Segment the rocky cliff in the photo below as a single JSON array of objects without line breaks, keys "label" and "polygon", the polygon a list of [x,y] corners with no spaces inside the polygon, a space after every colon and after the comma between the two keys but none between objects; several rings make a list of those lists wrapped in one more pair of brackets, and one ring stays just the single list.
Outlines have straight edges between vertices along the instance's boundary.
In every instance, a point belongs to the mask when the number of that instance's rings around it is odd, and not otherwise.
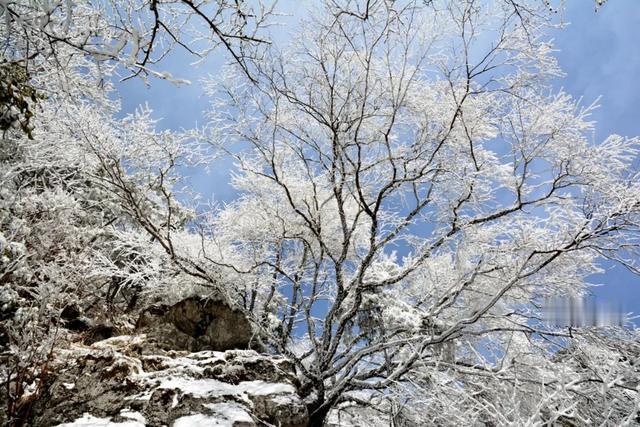
[{"label": "rocky cliff", "polygon": [[220,426],[239,427],[262,426],[303,427],[308,423],[307,410],[296,391],[298,386],[293,365],[283,357],[259,353],[250,349],[252,333],[249,323],[236,312],[219,302],[191,299],[169,307],[144,311],[133,334],[116,336],[90,344],[70,343],[56,351],[52,358],[45,390],[30,405],[28,424],[36,426],[118,426],[127,427],[150,426]]}]

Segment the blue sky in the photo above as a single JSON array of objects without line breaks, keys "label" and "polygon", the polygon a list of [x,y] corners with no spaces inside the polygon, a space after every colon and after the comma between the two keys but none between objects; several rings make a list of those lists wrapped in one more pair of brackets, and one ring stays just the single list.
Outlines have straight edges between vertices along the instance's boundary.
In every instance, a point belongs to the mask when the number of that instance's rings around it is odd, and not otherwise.
[{"label": "blue sky", "polygon": [[[594,112],[593,118],[597,123],[595,141],[600,141],[613,133],[631,137],[640,135],[640,0],[611,0],[595,14],[591,1],[569,0],[564,19],[570,23],[568,27],[553,34],[559,63],[568,76],[556,82],[556,86],[565,90],[577,98],[583,98],[585,103],[590,103],[600,97],[600,108]],[[605,263],[606,273],[593,277],[593,282],[606,285],[593,290],[597,298],[621,305],[624,309],[640,313],[640,279],[621,266]]]},{"label": "blue sky", "polygon": [[[557,89],[562,88],[576,98],[582,98],[588,105],[600,97],[599,106],[592,118],[598,123],[594,141],[601,141],[613,132],[627,137],[640,135],[640,0],[611,0],[596,13],[591,0],[569,0],[562,19],[570,24],[565,28],[552,33],[558,51],[556,55],[567,76],[555,82]],[[119,85],[118,89],[122,95],[123,113],[131,112],[140,104],[148,103],[155,111],[154,117],[163,117],[159,127],[169,129],[191,128],[197,123],[203,123],[202,112],[209,105],[197,83],[200,78],[218,72],[224,58],[222,53],[195,67],[190,65],[194,58],[182,53],[176,53],[167,58],[162,66],[178,77],[193,81],[191,86],[177,87],[165,81],[154,80],[148,88],[139,80],[130,80]],[[606,274],[593,276],[593,282],[605,285],[593,290],[599,300],[621,305],[624,309],[640,313],[640,279],[622,267],[605,262]],[[212,197],[219,201],[230,201],[235,195],[228,185],[229,167],[222,166],[208,174],[201,170],[192,171],[192,183],[196,190],[202,192],[205,198]],[[280,1],[280,6],[293,16],[284,20],[289,24],[294,23],[309,1]],[[284,41],[289,30],[282,28],[272,34],[277,41]]]}]

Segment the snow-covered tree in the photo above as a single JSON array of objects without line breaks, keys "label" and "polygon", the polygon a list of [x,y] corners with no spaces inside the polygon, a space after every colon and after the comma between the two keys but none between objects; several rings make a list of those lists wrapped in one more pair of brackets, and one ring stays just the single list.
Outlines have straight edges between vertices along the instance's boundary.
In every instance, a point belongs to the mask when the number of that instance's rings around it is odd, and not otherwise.
[{"label": "snow-covered tree", "polygon": [[[9,77],[1,85],[0,194],[0,366],[10,419],[20,424],[43,389],[53,347],[66,334],[61,313],[72,304],[124,323],[143,299],[168,298],[195,289],[222,292],[251,318],[268,349],[288,356],[295,364],[313,426],[351,421],[352,425],[534,425],[631,424],[639,422],[638,334],[621,328],[560,328],[540,321],[545,298],[579,296],[588,292],[588,278],[605,258],[640,272],[640,175],[632,166],[640,154],[640,141],[615,135],[593,142],[592,104],[584,106],[565,93],[552,90],[551,80],[562,75],[545,32],[555,22],[546,0],[328,0],[320,2],[289,47],[270,46],[259,32],[273,13],[271,7],[243,1],[37,2],[0,0],[6,30],[0,75]],[[231,56],[227,74],[205,86],[213,101],[208,127],[197,132],[158,132],[148,108],[122,119],[114,118],[119,107],[113,98],[113,74],[124,66],[131,74],[172,78],[154,65],[175,45],[201,57],[220,44]],[[187,208],[180,167],[210,164],[211,149],[203,141],[235,159],[237,200],[208,213]]]},{"label": "snow-covered tree", "polygon": [[0,17],[3,22],[3,60],[0,65],[12,64],[20,66],[28,73],[39,72],[42,62],[54,63],[63,68],[69,68],[68,59],[60,51],[65,49],[91,58],[98,67],[116,62],[130,73],[124,77],[152,76],[182,83],[182,79],[175,79],[157,64],[175,48],[183,50],[194,57],[195,61],[202,60],[218,48],[226,51],[230,58],[249,76],[248,60],[257,55],[270,42],[263,33],[274,13],[275,1],[265,5],[262,1],[220,0],[202,2],[187,0],[162,1],[154,0],[127,1],[121,0],[102,0],[98,1],[72,0],[31,1],[23,0],[1,0],[0,5]]},{"label": "snow-covered tree", "polygon": [[15,99],[3,98],[15,114],[4,121],[0,138],[0,358],[1,401],[12,425],[22,425],[32,401],[38,397],[47,383],[48,366],[56,345],[68,336],[61,313],[76,306],[95,320],[111,318],[116,325],[127,319],[119,314],[136,309],[139,302],[181,283],[181,270],[171,261],[167,249],[153,239],[141,218],[152,218],[165,234],[180,232],[193,213],[175,201],[180,190],[178,168],[206,161],[207,157],[183,136],[169,132],[157,132],[150,111],[144,108],[120,121],[113,117],[119,106],[112,99],[111,87],[104,79],[113,68],[104,67],[99,73],[91,59],[77,54],[74,48],[62,47],[55,53],[60,64],[42,61],[42,68],[25,75],[22,68],[14,65],[18,76],[1,83]]},{"label": "snow-covered tree", "polygon": [[[540,304],[546,297],[583,295],[588,289],[587,276],[599,271],[598,260],[607,257],[639,271],[640,178],[632,166],[640,152],[640,141],[613,135],[603,141],[593,142],[592,105],[582,105],[564,92],[551,90],[551,80],[562,75],[544,32],[552,23],[546,2],[476,1],[325,1],[288,47],[257,63],[256,84],[239,80],[236,72],[221,83],[208,85],[214,99],[207,139],[236,158],[238,172],[232,183],[241,195],[211,220],[209,237],[216,243],[206,255],[210,262],[244,278],[239,300],[254,313],[272,347],[296,360],[313,425],[322,425],[329,411],[350,403],[391,399],[418,418],[416,426],[439,418],[441,424],[539,425],[546,423],[618,423],[633,420],[638,409],[637,383],[605,342],[610,333],[570,333],[539,322]],[[603,355],[602,364],[577,362],[582,351],[590,359]]]}]

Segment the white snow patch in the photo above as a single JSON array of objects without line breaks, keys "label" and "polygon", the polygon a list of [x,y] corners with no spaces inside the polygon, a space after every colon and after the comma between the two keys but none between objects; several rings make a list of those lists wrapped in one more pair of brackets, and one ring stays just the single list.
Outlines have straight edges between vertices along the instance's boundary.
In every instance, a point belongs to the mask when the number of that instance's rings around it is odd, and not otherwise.
[{"label": "white snow patch", "polygon": [[201,374],[204,372],[205,368],[213,364],[218,361],[224,361],[224,353],[214,352],[210,353],[218,353],[208,357],[201,357],[193,358],[190,356],[174,358],[166,358],[161,361],[162,366],[166,372],[168,370],[175,372],[186,371],[192,373]]},{"label": "white snow patch", "polygon": [[215,416],[211,416],[200,414],[195,414],[197,415],[192,415],[181,417],[175,420],[173,427],[233,427],[231,422],[225,419],[221,419]]},{"label": "white snow patch", "polygon": [[262,381],[259,380],[255,381],[250,381],[242,382],[237,386],[243,391],[249,394],[262,396],[266,395],[284,393],[295,393],[296,391],[294,387],[290,384],[278,383],[269,383]]},{"label": "white snow patch", "polygon": [[62,383],[62,384],[67,390],[71,390],[75,388],[75,384],[73,383]]},{"label": "white snow patch", "polygon": [[291,404],[299,400],[297,396],[288,394],[286,395],[277,395],[270,397],[270,401],[283,406]]},{"label": "white snow patch", "polygon": [[216,415],[219,415],[229,421],[231,426],[235,423],[252,423],[253,419],[243,406],[237,403],[232,402],[228,403],[224,401],[223,403],[205,404],[207,408],[212,410]]},{"label": "white snow patch", "polygon": [[56,427],[145,427],[145,424],[143,422],[135,421],[128,421],[116,423],[111,421],[110,418],[98,418],[91,415],[86,412],[82,417],[70,423],[66,423],[60,424]]},{"label": "white snow patch", "polygon": [[161,383],[157,388],[164,389],[180,389],[184,394],[189,394],[195,397],[207,397],[227,395],[236,395],[240,394],[241,390],[239,390],[233,385],[212,379],[195,379],[175,377],[169,377],[167,378],[161,379]]},{"label": "white snow patch", "polygon": [[174,394],[172,399],[172,403],[171,408],[175,408],[178,404],[179,403],[178,394]]},{"label": "white snow patch", "polygon": [[213,379],[197,379],[171,376],[166,378],[157,378],[161,383],[156,387],[162,389],[178,389],[185,393],[198,398],[231,395],[240,395],[244,393],[260,396],[286,393],[288,394],[297,392],[291,384],[277,383],[269,383],[262,381],[248,381],[242,382],[237,385],[230,384]]},{"label": "white snow patch", "polygon": [[146,420],[144,416],[140,413],[136,411],[133,411],[129,409],[125,409],[121,410],[120,415],[124,418],[132,419],[141,423],[146,426]]}]

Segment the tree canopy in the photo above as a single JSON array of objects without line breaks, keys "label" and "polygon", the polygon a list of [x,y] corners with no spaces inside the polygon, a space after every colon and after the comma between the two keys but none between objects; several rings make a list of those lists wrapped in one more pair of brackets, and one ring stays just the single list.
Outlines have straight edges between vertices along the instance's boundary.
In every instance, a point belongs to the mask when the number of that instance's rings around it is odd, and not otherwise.
[{"label": "tree canopy", "polygon": [[[54,318],[73,300],[114,316],[135,312],[142,303],[189,294],[221,293],[251,319],[267,351],[286,355],[295,365],[313,427],[344,416],[354,425],[556,425],[615,425],[639,423],[638,330],[616,326],[567,328],[544,321],[544,302],[550,298],[578,298],[588,293],[590,275],[600,271],[599,260],[608,259],[640,273],[640,208],[639,139],[614,135],[594,143],[591,109],[550,84],[561,74],[546,30],[556,24],[546,1],[326,0],[310,13],[289,45],[273,45],[262,31],[278,9],[252,2],[26,2],[10,0],[0,2],[9,32],[0,71],[16,76],[1,83],[12,89],[1,105],[17,105],[17,116],[3,122],[0,150],[0,297],[6,362],[2,372],[9,389],[10,415],[19,420],[23,395],[40,393],[29,388],[43,371],[54,347],[64,336]],[[219,46],[231,60],[222,73],[203,85],[212,102],[205,127],[183,131],[158,131],[148,108],[117,120],[115,73],[125,68],[130,76],[172,78],[154,65],[174,46],[202,56]],[[214,167],[220,157],[234,159],[235,201],[208,210],[189,201],[189,189],[183,188],[183,167]]]}]

